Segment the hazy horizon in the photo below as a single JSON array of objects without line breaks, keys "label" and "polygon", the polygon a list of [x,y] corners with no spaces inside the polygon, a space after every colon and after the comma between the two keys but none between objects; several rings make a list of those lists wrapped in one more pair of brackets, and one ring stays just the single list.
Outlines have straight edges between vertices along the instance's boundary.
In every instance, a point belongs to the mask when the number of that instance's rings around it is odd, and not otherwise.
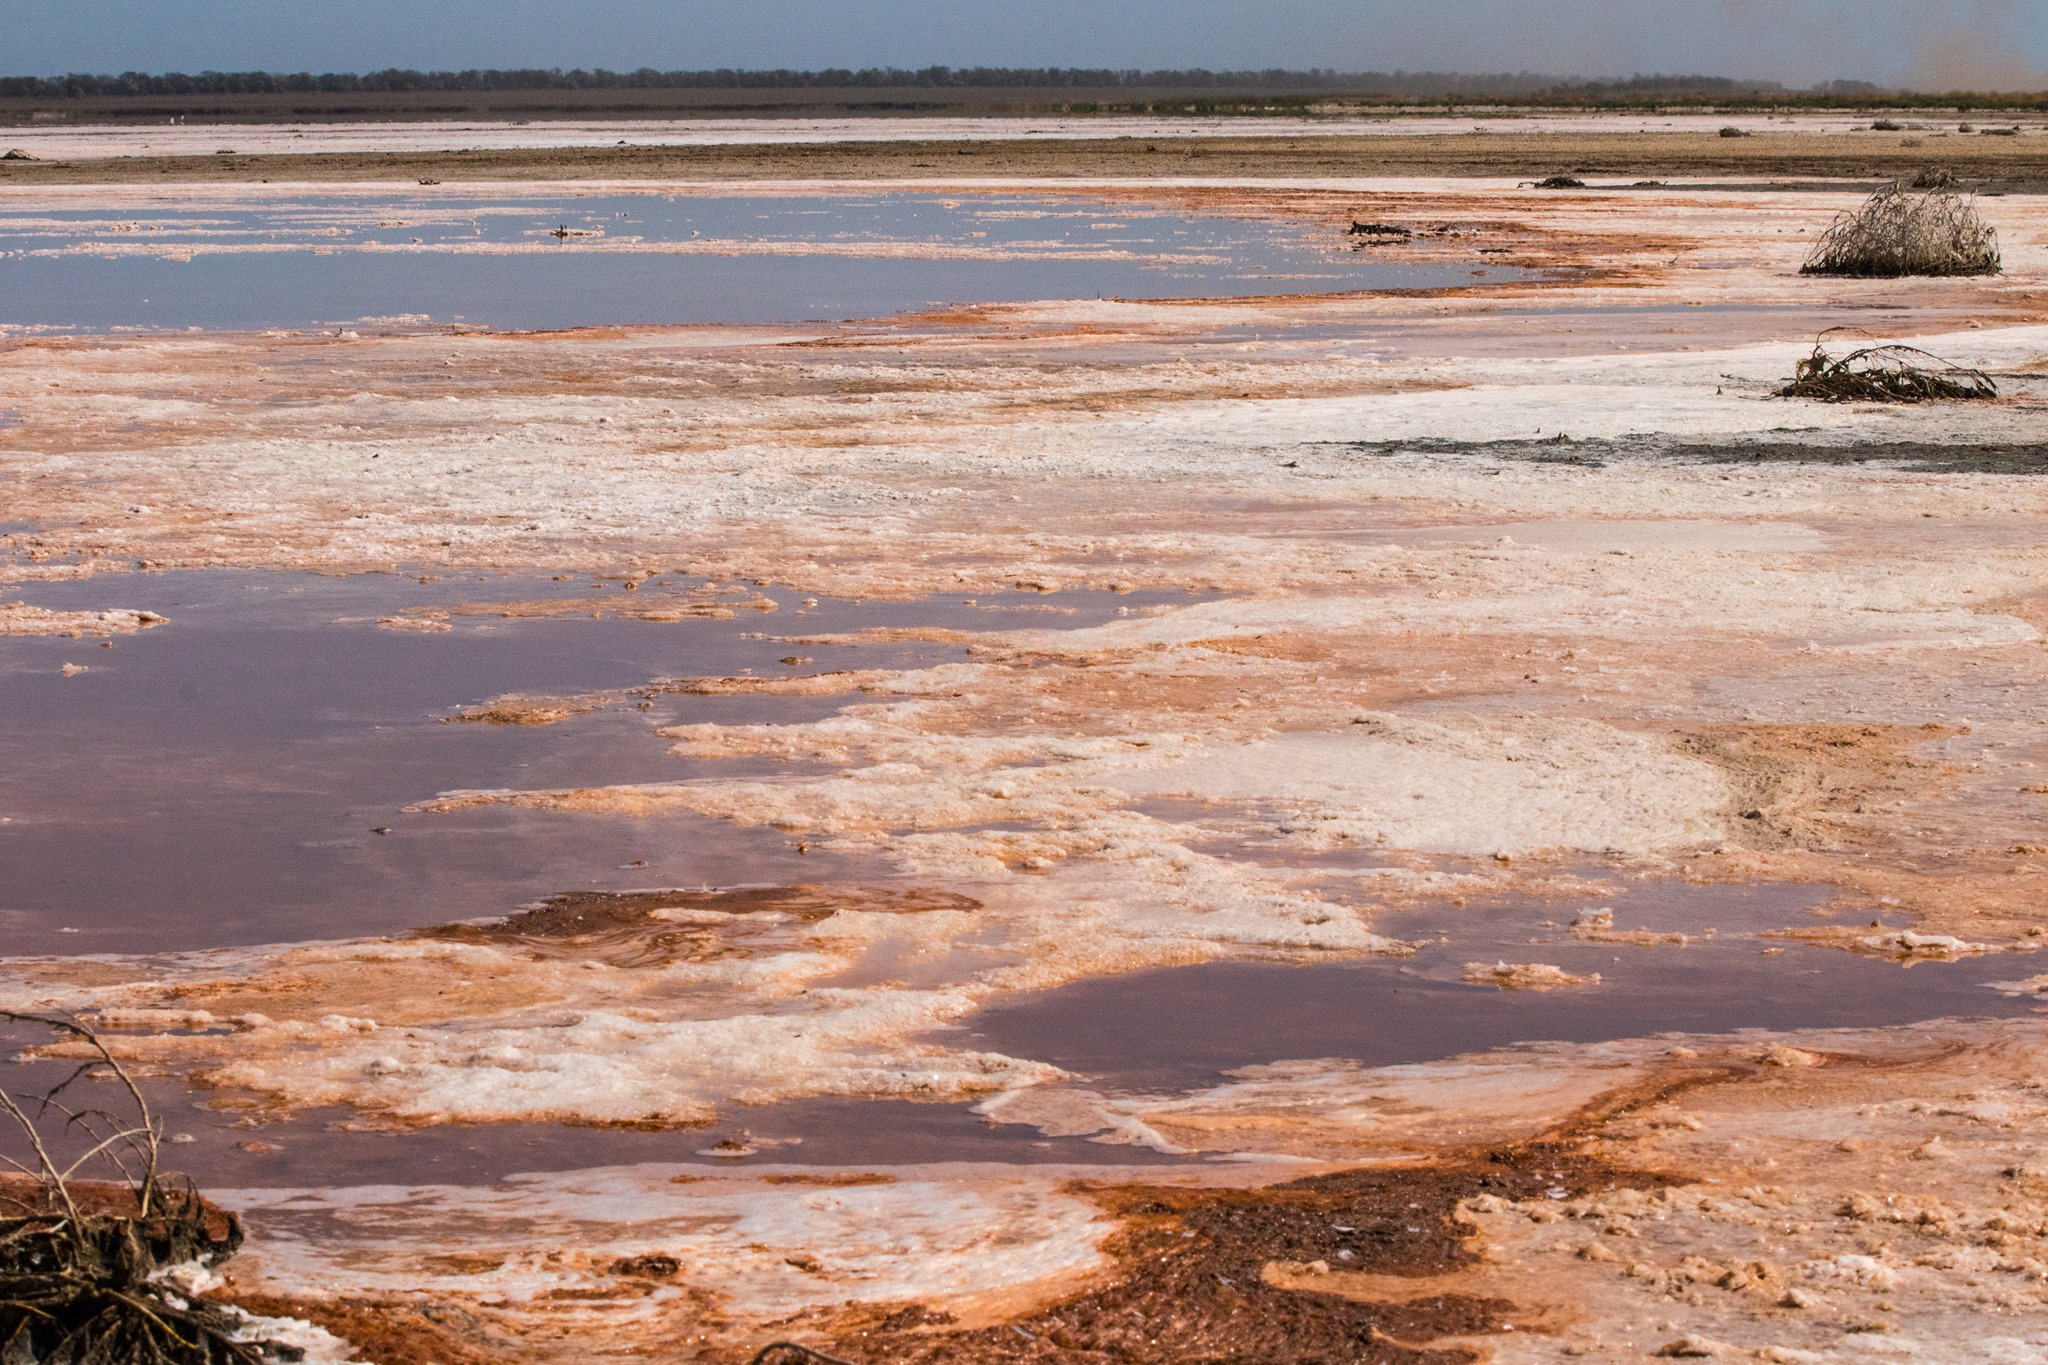
[{"label": "hazy horizon", "polygon": [[10,18],[4,75],[231,70],[355,72],[385,69],[562,68],[662,69],[977,66],[1172,69],[1332,68],[1345,71],[1530,72],[1561,78],[1619,78],[1653,72],[1779,81],[1798,88],[1840,78],[1919,89],[2033,89],[2048,85],[2048,8],[2010,0],[1549,0],[1177,0],[753,0],[358,0],[345,7],[308,0],[91,0],[84,5],[20,7]]}]

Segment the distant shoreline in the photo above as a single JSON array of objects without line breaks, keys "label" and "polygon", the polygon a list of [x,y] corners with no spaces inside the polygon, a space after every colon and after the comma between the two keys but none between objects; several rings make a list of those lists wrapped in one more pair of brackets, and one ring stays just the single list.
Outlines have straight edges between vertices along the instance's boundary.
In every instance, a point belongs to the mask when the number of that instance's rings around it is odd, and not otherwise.
[{"label": "distant shoreline", "polygon": [[[657,117],[1131,115],[1184,117],[1465,116],[1512,117],[1524,113],[1721,114],[1851,113],[1865,117],[2006,117],[2048,114],[2048,92],[1906,92],[1842,82],[1835,88],[1794,91],[1696,77],[1616,82],[1547,82],[1538,78],[1312,73],[992,73],[996,76],[1047,75],[1048,83],[987,79],[920,80],[927,73],[826,73],[848,83],[820,83],[820,73],[649,73],[650,81],[701,75],[702,83],[640,84],[616,73],[393,73],[370,77],[290,77],[248,73],[182,78],[162,89],[139,77],[131,90],[120,77],[0,78],[0,127],[49,123],[236,122]],[[320,88],[320,81],[384,81],[388,87]],[[507,83],[460,85],[462,76],[503,79]],[[897,84],[852,78],[874,74],[901,79]]]},{"label": "distant shoreline", "polygon": [[2048,135],[1986,136],[1960,133],[1950,130],[1820,133],[1763,129],[1739,138],[1701,132],[1401,133],[1304,135],[912,140],[329,151],[110,156],[0,161],[0,187],[100,183],[153,184],[263,182],[471,181],[936,180],[1041,178],[1228,179],[1415,177],[1432,176],[1536,179],[1564,172],[1597,184],[1668,178],[1887,180],[1930,166],[1946,167],[1971,186],[1998,192],[2048,188]]}]

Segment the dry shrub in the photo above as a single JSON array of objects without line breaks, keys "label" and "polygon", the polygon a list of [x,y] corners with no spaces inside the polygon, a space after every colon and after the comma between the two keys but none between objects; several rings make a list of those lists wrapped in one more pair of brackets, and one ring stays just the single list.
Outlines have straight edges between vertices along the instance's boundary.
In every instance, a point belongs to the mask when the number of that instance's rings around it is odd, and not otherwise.
[{"label": "dry shrub", "polygon": [[1896,345],[1880,345],[1854,350],[1837,359],[1825,350],[1826,333],[1821,334],[1812,353],[1797,363],[1793,382],[1780,391],[1780,396],[1814,398],[1826,401],[1865,401],[1911,403],[1942,399],[1995,399],[1996,387],[1985,372],[1952,364],[1918,348]]},{"label": "dry shrub", "polygon": [[1921,192],[1896,182],[1877,191],[1856,211],[1839,214],[1802,267],[1802,273],[1870,277],[1983,275],[1998,273],[2001,267],[1996,231],[1984,222],[1969,199],[1942,187]]},{"label": "dry shrub", "polygon": [[[242,1238],[234,1219],[207,1205],[190,1186],[159,1171],[160,1127],[138,1087],[91,1030],[71,1020],[0,1012],[0,1019],[50,1028],[75,1066],[63,1081],[38,1095],[0,1091],[0,1118],[11,1120],[13,1141],[0,1145],[0,1163],[12,1170],[0,1183],[0,1361],[8,1365],[261,1365],[302,1356],[296,1348],[240,1339],[245,1319],[235,1311],[185,1294],[167,1272],[225,1259]],[[122,1098],[122,1113],[72,1104],[72,1087],[90,1080],[114,1081]]]},{"label": "dry shrub", "polygon": [[1917,190],[1952,189],[1958,184],[1957,178],[1950,169],[1939,167],[1927,167],[1918,171],[1910,183],[1910,187]]},{"label": "dry shrub", "polygon": [[1586,187],[1585,182],[1569,174],[1559,173],[1534,183],[1536,188],[1551,189],[1578,189]]}]

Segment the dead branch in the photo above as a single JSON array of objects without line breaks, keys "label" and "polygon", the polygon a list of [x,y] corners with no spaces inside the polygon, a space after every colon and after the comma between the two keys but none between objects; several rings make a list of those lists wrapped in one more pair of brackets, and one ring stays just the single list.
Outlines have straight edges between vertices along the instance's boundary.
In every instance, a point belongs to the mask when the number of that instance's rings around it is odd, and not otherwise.
[{"label": "dead branch", "polygon": [[1793,382],[1778,392],[1780,396],[1837,401],[1912,403],[1939,400],[1991,399],[1997,397],[1996,385],[1984,371],[1953,364],[1916,347],[1888,344],[1861,348],[1836,358],[1825,349],[1828,333],[1822,333],[1810,355],[1797,362]]},{"label": "dead branch", "polygon": [[[139,1086],[92,1029],[72,1018],[0,1011],[0,1019],[39,1026],[86,1050],[89,1056],[56,1085],[35,1095],[0,1089],[0,1106],[31,1159],[0,1153],[17,1175],[0,1178],[0,1198],[16,1212],[0,1218],[0,1362],[10,1365],[263,1365],[300,1358],[296,1348],[242,1338],[245,1319],[237,1310],[187,1294],[175,1280],[233,1254],[242,1239],[237,1221],[207,1204],[189,1183],[161,1173],[161,1128]],[[76,1082],[99,1075],[121,1085],[131,1112],[123,1115],[65,1103],[62,1097]],[[96,1181],[77,1179],[97,1166],[116,1178]],[[71,1156],[59,1147],[83,1142],[83,1150]],[[54,1132],[44,1130],[52,1116],[61,1119]]]}]

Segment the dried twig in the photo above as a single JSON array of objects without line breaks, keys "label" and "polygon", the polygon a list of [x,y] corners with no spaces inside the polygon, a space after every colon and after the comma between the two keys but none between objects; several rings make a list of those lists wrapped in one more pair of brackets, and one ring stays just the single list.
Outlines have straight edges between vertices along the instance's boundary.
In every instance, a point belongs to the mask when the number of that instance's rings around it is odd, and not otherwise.
[{"label": "dried twig", "polygon": [[[138,1084],[92,1029],[72,1018],[0,1011],[0,1019],[44,1027],[88,1054],[61,1082],[37,1095],[0,1090],[0,1113],[10,1118],[30,1161],[0,1151],[0,1160],[19,1174],[0,1186],[0,1198],[17,1212],[0,1218],[0,1362],[11,1365],[262,1365],[299,1358],[296,1348],[240,1339],[244,1319],[233,1310],[183,1293],[168,1272],[232,1256],[242,1237],[235,1219],[209,1207],[189,1184],[164,1175],[159,1163],[161,1128]],[[66,1104],[62,1097],[78,1080],[108,1077],[124,1088],[131,1115]],[[84,1150],[66,1161],[56,1147],[72,1134],[82,1135]],[[88,1183],[76,1178],[98,1165],[118,1179]],[[44,1125],[54,1114],[62,1119],[54,1138]]]},{"label": "dried twig", "polygon": [[1953,364],[1916,347],[1890,344],[1865,347],[1836,358],[1826,350],[1826,340],[1836,328],[1819,336],[1812,353],[1797,363],[1793,382],[1779,391],[1780,396],[1812,398],[1828,401],[1863,401],[1909,403],[1937,400],[1989,399],[1998,396],[1994,382],[1983,371]]}]

